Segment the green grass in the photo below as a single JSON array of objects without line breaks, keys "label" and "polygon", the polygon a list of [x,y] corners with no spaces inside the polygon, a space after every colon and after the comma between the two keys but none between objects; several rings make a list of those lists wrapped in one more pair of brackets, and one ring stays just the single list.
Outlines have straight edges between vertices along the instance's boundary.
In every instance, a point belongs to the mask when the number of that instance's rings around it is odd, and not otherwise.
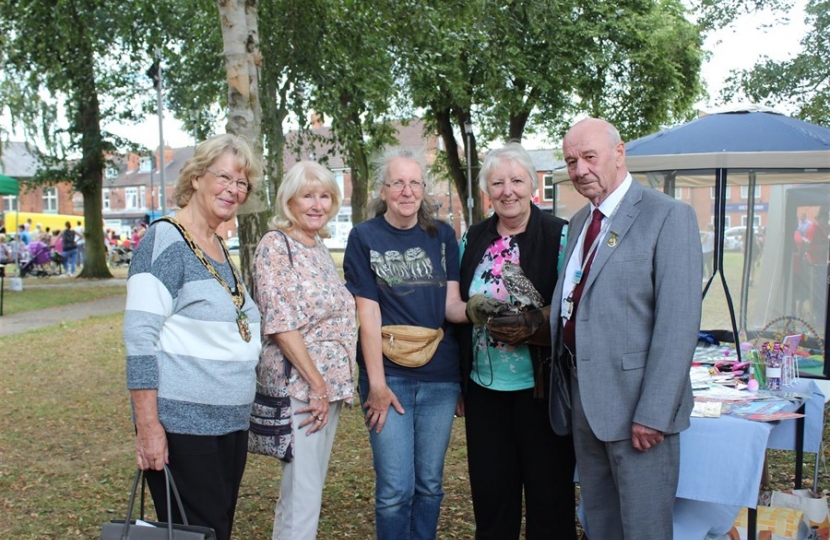
[{"label": "green grass", "polygon": [[[62,286],[56,285],[40,286],[42,280],[34,281],[27,277],[23,283],[23,291],[9,291],[9,279],[5,280],[3,303],[3,315],[10,315],[30,311],[37,311],[45,308],[65,305],[94,300],[107,297],[125,294],[126,290],[124,286],[111,286],[107,285],[93,286]],[[36,282],[38,287],[30,286]]]},{"label": "green grass", "polygon": [[[0,338],[0,350],[16,352],[3,355],[0,372],[4,387],[0,398],[0,537],[18,540],[75,539],[97,538],[101,523],[123,517],[134,471],[134,433],[129,414],[129,397],[125,388],[124,351],[121,335],[122,315],[103,316]],[[358,408],[343,410],[331,459],[320,522],[319,539],[366,539],[374,537],[373,520],[374,479],[369,442]],[[251,454],[242,485],[234,534],[235,539],[250,540],[270,537],[281,472],[279,461]],[[473,539],[474,521],[470,499],[463,420],[456,420],[445,469],[444,498],[438,536],[443,539]],[[5,292],[5,309],[28,310],[124,293],[122,286],[83,286],[83,281],[64,279],[35,280],[26,277],[22,293]],[[770,451],[768,460],[772,488],[783,489],[792,486],[793,452]],[[704,305],[704,321],[724,322],[725,299],[711,291]],[[738,293],[741,256],[727,253],[724,268],[734,295]],[[805,488],[812,485],[814,455],[805,456]],[[830,475],[820,470],[819,485],[830,485]],[[342,267],[343,252],[332,252],[335,262]],[[126,267],[113,270],[117,277],[126,277]]]},{"label": "green grass", "polygon": [[[92,318],[0,339],[0,350],[18,352],[3,355],[0,371],[5,390],[0,395],[0,478],[0,537],[18,540],[87,539],[98,537],[100,523],[123,516],[134,468],[134,433],[130,419],[128,394],[125,388],[124,349],[121,338],[122,314]],[[368,439],[358,408],[344,409],[334,445],[322,509],[319,538],[358,539],[373,538],[373,497],[374,483]],[[250,456],[241,490],[234,539],[251,540],[270,537],[275,502],[278,497],[281,467],[277,460],[261,456]],[[475,533],[468,479],[463,420],[456,420],[445,469],[445,494],[438,534],[441,539],[471,539]],[[792,485],[793,452],[769,452],[772,487],[779,489]],[[806,455],[805,486],[811,485],[813,454]],[[830,475],[821,470],[820,485],[828,485]]]},{"label": "green grass", "polygon": [[[20,352],[6,355],[0,365],[0,380],[4,380],[4,390],[0,395],[0,511],[0,538],[22,540],[98,538],[100,523],[123,516],[134,471],[134,432],[130,419],[128,392],[125,388],[124,350],[121,338],[122,315],[98,317],[0,339],[0,350]],[[373,514],[374,481],[368,437],[357,407],[343,410],[324,494],[319,538],[366,539],[374,537]],[[281,467],[276,459],[251,455],[245,475],[237,512],[234,539],[247,540],[270,538],[274,507],[279,491]],[[440,524],[439,538],[473,538],[473,530],[462,420],[457,420],[445,473],[445,502]]]}]

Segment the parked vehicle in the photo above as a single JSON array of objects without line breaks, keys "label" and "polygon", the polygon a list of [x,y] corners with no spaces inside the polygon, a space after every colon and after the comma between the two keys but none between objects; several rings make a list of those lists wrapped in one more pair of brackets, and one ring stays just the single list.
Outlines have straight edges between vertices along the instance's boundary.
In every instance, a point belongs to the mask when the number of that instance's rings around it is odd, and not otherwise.
[{"label": "parked vehicle", "polygon": [[[724,233],[724,251],[742,251],[744,248],[744,236],[746,232],[746,226],[738,226],[736,227],[731,227],[726,229]],[[755,226],[753,235],[760,235],[759,227]]]},{"label": "parked vehicle", "polygon": [[225,240],[226,245],[230,254],[233,255],[239,255],[239,237],[232,237]]}]

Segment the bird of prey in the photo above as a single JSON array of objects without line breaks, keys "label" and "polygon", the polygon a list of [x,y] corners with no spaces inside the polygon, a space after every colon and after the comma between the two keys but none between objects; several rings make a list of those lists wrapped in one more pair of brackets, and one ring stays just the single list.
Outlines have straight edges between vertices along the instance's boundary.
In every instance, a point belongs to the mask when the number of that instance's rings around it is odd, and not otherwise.
[{"label": "bird of prey", "polygon": [[525,309],[531,306],[537,309],[543,307],[544,301],[539,293],[530,281],[524,274],[520,266],[509,261],[504,261],[502,268],[502,279],[507,291],[515,300],[521,308]]}]

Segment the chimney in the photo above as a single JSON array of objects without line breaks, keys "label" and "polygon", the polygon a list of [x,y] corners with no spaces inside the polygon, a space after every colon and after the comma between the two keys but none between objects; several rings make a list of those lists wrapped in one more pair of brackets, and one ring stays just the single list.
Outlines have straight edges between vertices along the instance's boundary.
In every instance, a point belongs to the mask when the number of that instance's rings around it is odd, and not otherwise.
[{"label": "chimney", "polygon": [[140,159],[138,155],[134,153],[130,152],[127,158],[127,173],[138,171],[140,163]]}]

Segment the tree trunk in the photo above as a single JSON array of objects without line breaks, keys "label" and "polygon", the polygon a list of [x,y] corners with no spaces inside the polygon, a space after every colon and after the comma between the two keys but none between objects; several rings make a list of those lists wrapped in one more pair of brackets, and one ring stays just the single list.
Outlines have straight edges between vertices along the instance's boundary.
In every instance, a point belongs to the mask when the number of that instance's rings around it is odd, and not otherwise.
[{"label": "tree trunk", "polygon": [[[77,107],[75,129],[81,136],[82,157],[80,163],[79,179],[75,187],[83,195],[85,224],[84,264],[79,277],[86,278],[112,278],[107,263],[107,254],[103,240],[102,192],[104,161],[102,139],[100,124],[100,109],[94,75],[94,61],[91,48],[83,47],[80,56],[84,60],[76,62],[73,96]],[[86,41],[82,39],[81,43],[87,45]]]},{"label": "tree trunk", "polygon": [[[258,93],[260,57],[256,0],[217,0],[218,5],[224,46],[224,54],[228,85],[228,115],[227,132],[246,137],[250,142],[256,156],[262,160],[261,128],[262,110]],[[237,218],[240,242],[240,265],[243,278],[250,291],[253,284],[252,270],[253,254],[259,240],[265,232],[270,211],[265,188],[266,181],[261,181],[250,195],[247,202],[240,208]]]},{"label": "tree trunk", "polygon": [[375,216],[368,215],[368,197],[370,178],[369,156],[367,154],[363,136],[362,123],[359,115],[355,112],[351,114],[349,120],[354,126],[354,130],[361,135],[350,142],[348,152],[350,162],[352,186],[351,202],[352,214],[352,224],[355,225]]},{"label": "tree trunk", "polygon": [[[484,216],[482,204],[481,191],[478,186],[477,180],[480,166],[475,134],[473,133],[468,136],[464,132],[464,114],[458,114],[457,122],[462,133],[464,133],[464,140],[465,152],[467,149],[467,145],[470,144],[469,153],[470,166],[469,191],[473,201],[472,218],[472,222],[469,222],[469,211],[465,203],[467,226],[468,228],[474,224],[482,220]],[[465,185],[467,182],[465,170]]]},{"label": "tree trunk", "polygon": [[459,147],[456,141],[453,126],[453,111],[448,108],[437,111],[436,117],[439,133],[443,140],[445,146],[450,176],[462,203],[461,209],[467,228],[483,219],[481,196],[476,179],[479,167],[478,156],[475,144],[475,135],[470,135],[469,140],[471,144],[470,152],[471,160],[471,172],[470,187],[474,203],[472,224],[469,220],[469,210],[467,206],[467,195],[468,183],[466,165],[466,154],[468,138],[464,130],[464,113],[456,114],[464,143],[464,161],[459,155]]}]

